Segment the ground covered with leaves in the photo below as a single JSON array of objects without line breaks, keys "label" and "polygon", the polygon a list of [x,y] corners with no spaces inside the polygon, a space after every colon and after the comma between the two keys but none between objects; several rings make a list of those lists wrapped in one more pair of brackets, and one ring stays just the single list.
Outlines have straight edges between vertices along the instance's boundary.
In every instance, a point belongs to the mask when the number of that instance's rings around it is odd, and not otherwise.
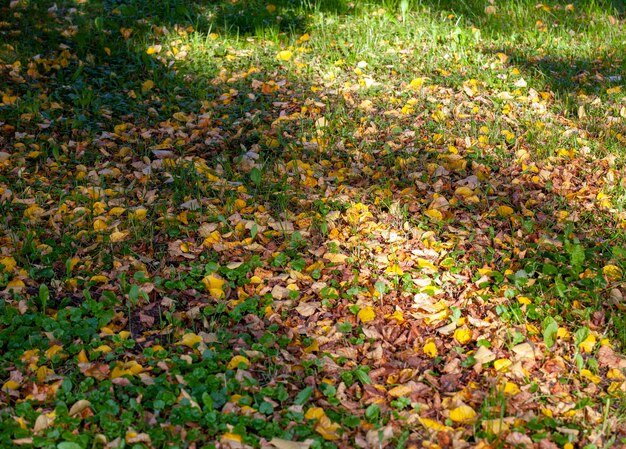
[{"label": "ground covered with leaves", "polygon": [[0,447],[68,448],[453,448],[476,447],[599,448],[626,444],[626,305],[624,301],[626,172],[625,17],[617,2],[466,1],[370,2],[127,0],[1,1],[0,7]]}]

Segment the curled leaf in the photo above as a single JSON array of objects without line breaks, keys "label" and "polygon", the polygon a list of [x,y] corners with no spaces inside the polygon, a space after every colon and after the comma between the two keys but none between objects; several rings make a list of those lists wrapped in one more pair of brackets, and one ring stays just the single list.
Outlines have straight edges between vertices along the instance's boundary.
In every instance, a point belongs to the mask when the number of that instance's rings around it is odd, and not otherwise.
[{"label": "curled leaf", "polygon": [[240,355],[237,355],[232,358],[228,364],[227,368],[230,369],[236,369],[242,366],[246,369],[248,367],[250,363],[249,359],[245,357]]}]

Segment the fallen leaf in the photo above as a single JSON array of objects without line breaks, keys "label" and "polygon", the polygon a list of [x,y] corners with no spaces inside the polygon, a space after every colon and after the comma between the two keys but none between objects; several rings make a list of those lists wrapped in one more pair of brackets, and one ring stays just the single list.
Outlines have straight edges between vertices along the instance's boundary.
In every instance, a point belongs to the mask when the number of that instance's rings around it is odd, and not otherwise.
[{"label": "fallen leaf", "polygon": [[201,336],[198,335],[194,333],[185,333],[182,338],[177,344],[186,346],[190,348],[194,348],[197,344],[203,341]]},{"label": "fallen leaf", "polygon": [[313,301],[309,302],[300,303],[295,309],[299,314],[305,317],[311,316],[319,310],[321,306],[321,302]]},{"label": "fallen leaf", "polygon": [[319,419],[314,429],[326,440],[331,441],[336,440],[340,437],[338,432],[341,428],[340,424],[334,423],[325,415],[322,415]]},{"label": "fallen leaf", "polygon": [[392,397],[397,398],[403,396],[408,396],[410,395],[412,391],[411,387],[405,385],[402,385],[395,387],[388,391],[388,394]]},{"label": "fallen leaf", "polygon": [[425,344],[423,348],[423,352],[428,356],[432,358],[437,357],[438,353],[436,345],[433,341],[430,341]]},{"label": "fallen leaf", "polygon": [[277,55],[277,59],[281,61],[288,61],[292,58],[293,54],[294,53],[288,50],[281,50]]},{"label": "fallen leaf", "polygon": [[367,306],[361,309],[360,309],[357,315],[361,322],[366,323],[371,321],[375,319],[376,315],[374,310],[371,306]]},{"label": "fallen leaf", "polygon": [[201,282],[209,293],[211,297],[216,298],[222,298],[225,296],[224,287],[226,281],[222,279],[215,274],[211,274],[203,278]]},{"label": "fallen leaf", "polygon": [[477,414],[475,410],[471,407],[467,405],[462,405],[451,410],[450,411],[450,418],[452,421],[465,424],[474,422],[477,418]]},{"label": "fallen leaf", "polygon": [[337,253],[327,253],[322,257],[326,260],[332,263],[342,264],[345,263],[348,258],[348,256],[343,254]]},{"label": "fallen leaf", "polygon": [[242,364],[245,370],[250,364],[250,363],[249,359],[245,357],[240,355],[237,355],[233,357],[232,358],[228,364],[227,368],[233,370],[239,368]]},{"label": "fallen leaf", "polygon": [[277,449],[309,449],[313,443],[313,439],[307,439],[302,442],[296,442],[288,440],[278,438],[274,437],[268,443],[272,445]]},{"label": "fallen leaf", "polygon": [[80,414],[81,412],[91,406],[91,405],[90,401],[83,399],[77,401],[77,402],[73,404],[69,411],[69,416],[72,416]]},{"label": "fallen leaf", "polygon": [[502,205],[497,208],[497,212],[500,217],[507,218],[514,214],[514,210],[510,207],[505,205]]},{"label": "fallen leaf", "polygon": [[453,430],[452,428],[432,419],[419,417],[418,420],[426,429],[432,430],[438,432],[448,432]]},{"label": "fallen leaf", "polygon": [[488,348],[484,346],[480,346],[473,356],[476,361],[476,365],[480,365],[484,364],[489,363],[494,360],[496,357],[495,353]]},{"label": "fallen leaf", "polygon": [[463,345],[469,343],[472,339],[472,332],[470,329],[466,328],[458,328],[454,333],[454,339],[459,343]]}]

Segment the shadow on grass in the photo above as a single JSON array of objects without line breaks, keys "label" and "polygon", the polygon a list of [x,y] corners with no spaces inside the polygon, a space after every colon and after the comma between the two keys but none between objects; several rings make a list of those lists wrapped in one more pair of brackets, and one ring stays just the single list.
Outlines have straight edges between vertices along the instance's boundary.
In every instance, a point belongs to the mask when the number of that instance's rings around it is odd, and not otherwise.
[{"label": "shadow on grass", "polygon": [[513,48],[503,50],[509,56],[511,65],[519,68],[524,72],[544,83],[545,88],[565,96],[578,94],[593,95],[604,97],[608,89],[623,85],[626,74],[626,61],[621,51],[607,49],[593,60],[553,54],[543,55],[520,51]]}]

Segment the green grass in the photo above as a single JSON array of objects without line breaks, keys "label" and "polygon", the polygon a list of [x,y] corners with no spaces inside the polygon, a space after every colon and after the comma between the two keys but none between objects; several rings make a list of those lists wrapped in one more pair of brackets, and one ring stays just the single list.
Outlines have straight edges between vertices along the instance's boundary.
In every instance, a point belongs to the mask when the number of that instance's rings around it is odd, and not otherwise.
[{"label": "green grass", "polygon": [[330,448],[367,444],[399,448],[466,443],[510,448],[526,437],[564,447],[609,447],[625,440],[623,359],[611,358],[626,348],[623,270],[626,266],[623,174],[626,112],[625,11],[620,2],[444,1],[193,1],[172,0],[24,1],[0,5],[0,320],[0,445],[64,449],[103,447],[264,447],[274,438],[308,443],[301,447]]}]

